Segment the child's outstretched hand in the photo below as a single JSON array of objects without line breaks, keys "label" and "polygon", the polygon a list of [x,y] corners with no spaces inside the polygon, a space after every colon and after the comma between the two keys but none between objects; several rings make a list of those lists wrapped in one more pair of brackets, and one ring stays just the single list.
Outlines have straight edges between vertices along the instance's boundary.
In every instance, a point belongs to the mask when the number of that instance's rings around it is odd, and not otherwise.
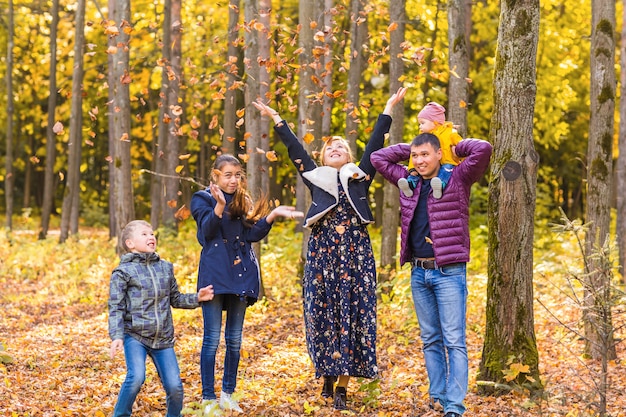
[{"label": "child's outstretched hand", "polygon": [[113,359],[115,355],[118,351],[123,351],[123,340],[121,339],[117,339],[112,341],[110,351],[110,358]]},{"label": "child's outstretched hand", "polygon": [[214,298],[214,293],[213,286],[209,285],[202,288],[198,291],[198,302],[209,301]]},{"label": "child's outstretched hand", "polygon": [[300,218],[304,217],[304,213],[296,210],[293,206],[280,205],[274,209],[270,213],[266,218],[267,223],[273,223],[276,217],[280,216],[285,218],[292,219]]}]

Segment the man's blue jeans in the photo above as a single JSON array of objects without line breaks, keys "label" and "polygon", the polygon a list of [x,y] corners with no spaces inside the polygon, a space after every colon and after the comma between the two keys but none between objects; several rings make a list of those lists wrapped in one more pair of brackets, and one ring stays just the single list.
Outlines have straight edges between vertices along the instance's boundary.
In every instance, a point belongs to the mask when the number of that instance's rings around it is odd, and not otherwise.
[{"label": "man's blue jeans", "polygon": [[463,402],[467,392],[468,380],[468,359],[466,343],[466,303],[467,297],[466,274],[466,263],[460,263],[435,269],[424,269],[418,266],[412,269],[411,280],[412,293],[415,309],[419,323],[425,361],[430,384],[429,393],[432,400],[442,403],[445,412],[465,413]]},{"label": "man's blue jeans", "polygon": [[222,381],[222,391],[231,395],[235,390],[237,373],[240,356],[240,350],[242,338],[242,331],[247,303],[238,296],[230,294],[218,294],[210,301],[202,303],[202,308],[204,323],[204,334],[200,359],[202,388],[202,399],[207,400],[216,399],[215,388],[215,358],[221,335],[222,311],[226,310],[225,341],[226,349],[224,361],[224,375]]},{"label": "man's blue jeans", "polygon": [[166,392],[167,417],[179,417],[183,406],[183,388],[176,356],[173,348],[157,349],[152,349],[128,335],[124,335],[124,351],[127,370],[126,377],[122,385],[113,414],[114,417],[125,416],[131,416],[133,404],[145,380],[146,370],[146,359],[148,355],[151,357]]}]

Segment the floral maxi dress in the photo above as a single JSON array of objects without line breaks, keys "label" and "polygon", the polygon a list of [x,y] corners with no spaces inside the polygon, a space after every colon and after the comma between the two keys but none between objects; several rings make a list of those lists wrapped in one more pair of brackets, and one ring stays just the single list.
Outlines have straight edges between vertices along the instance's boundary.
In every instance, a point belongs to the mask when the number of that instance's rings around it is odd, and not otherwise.
[{"label": "floral maxi dress", "polygon": [[304,313],[307,347],[316,371],[316,377],[346,375],[371,378],[377,377],[376,350],[376,268],[370,239],[367,229],[349,202],[340,183],[338,204],[313,225],[308,245],[308,250],[303,282]]}]

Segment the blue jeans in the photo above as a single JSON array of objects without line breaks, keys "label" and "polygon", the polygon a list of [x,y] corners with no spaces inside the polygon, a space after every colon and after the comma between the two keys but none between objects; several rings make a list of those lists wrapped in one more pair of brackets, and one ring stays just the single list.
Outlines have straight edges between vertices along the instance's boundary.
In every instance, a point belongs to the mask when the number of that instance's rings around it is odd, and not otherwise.
[{"label": "blue jeans", "polygon": [[152,349],[128,335],[124,335],[124,351],[127,370],[126,377],[122,385],[113,414],[114,417],[123,416],[131,416],[133,404],[145,380],[146,370],[146,359],[148,355],[151,357],[166,392],[167,417],[179,417],[183,406],[183,388],[176,356],[173,348],[157,349]]},{"label": "blue jeans", "polygon": [[226,310],[225,340],[226,350],[224,361],[224,375],[222,381],[222,391],[231,395],[235,390],[237,373],[240,356],[240,350],[242,338],[242,332],[247,303],[238,296],[230,294],[218,294],[210,301],[202,303],[202,308],[204,323],[204,333],[200,361],[202,388],[202,396],[204,400],[211,400],[216,399],[215,388],[215,358],[221,335],[222,311]]},{"label": "blue jeans", "polygon": [[468,358],[466,344],[466,301],[467,297],[466,274],[466,263],[461,263],[434,269],[412,268],[411,287],[415,309],[419,323],[426,367],[430,383],[429,394],[432,400],[442,403],[445,412],[464,413],[465,409],[463,402],[467,392],[468,382]]}]

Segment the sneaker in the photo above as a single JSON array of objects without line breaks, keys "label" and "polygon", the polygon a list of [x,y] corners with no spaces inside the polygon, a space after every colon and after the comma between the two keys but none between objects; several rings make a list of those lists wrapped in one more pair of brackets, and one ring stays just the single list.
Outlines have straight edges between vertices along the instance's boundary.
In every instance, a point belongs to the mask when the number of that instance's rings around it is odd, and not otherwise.
[{"label": "sneaker", "polygon": [[203,417],[212,417],[221,416],[222,412],[216,399],[212,399],[214,400],[204,400],[202,404],[204,405],[203,413]]},{"label": "sneaker", "polygon": [[447,412],[444,417],[462,417],[461,414],[459,414],[455,412]]},{"label": "sneaker", "polygon": [[234,411],[239,413],[243,412],[243,411],[238,404],[237,400],[233,399],[231,394],[226,393],[222,391],[220,396],[219,407],[224,410]]},{"label": "sneaker", "polygon": [[400,178],[398,181],[397,186],[406,197],[412,197],[413,195],[413,191],[410,186],[407,179],[405,178]]},{"label": "sneaker", "polygon": [[431,187],[433,192],[433,197],[436,199],[440,199],[442,196],[443,187],[441,179],[437,177],[433,177],[430,182]]}]

